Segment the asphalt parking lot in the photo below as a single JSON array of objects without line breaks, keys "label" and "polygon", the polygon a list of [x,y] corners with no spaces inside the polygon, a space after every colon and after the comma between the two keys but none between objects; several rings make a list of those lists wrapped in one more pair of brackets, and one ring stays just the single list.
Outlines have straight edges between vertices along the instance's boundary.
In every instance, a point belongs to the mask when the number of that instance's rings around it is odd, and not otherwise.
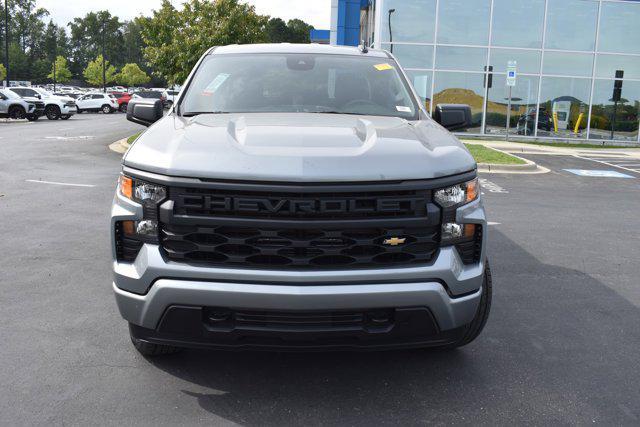
[{"label": "asphalt parking lot", "polygon": [[[487,210],[492,221],[489,252],[494,278],[494,298],[491,317],[482,336],[468,347],[452,352],[416,351],[310,354],[188,351],[163,359],[145,360],[130,346],[127,327],[118,314],[111,289],[108,213],[121,159],[106,146],[143,128],[127,122],[123,114],[82,114],[64,122],[0,123],[0,248],[0,320],[0,425],[174,424],[317,425],[511,424],[515,423],[637,425],[640,421],[640,252],[638,222],[640,211],[640,174],[591,160],[567,156],[526,155],[552,171],[541,175],[483,174]],[[564,169],[619,171],[632,178],[608,178],[576,175]]]}]

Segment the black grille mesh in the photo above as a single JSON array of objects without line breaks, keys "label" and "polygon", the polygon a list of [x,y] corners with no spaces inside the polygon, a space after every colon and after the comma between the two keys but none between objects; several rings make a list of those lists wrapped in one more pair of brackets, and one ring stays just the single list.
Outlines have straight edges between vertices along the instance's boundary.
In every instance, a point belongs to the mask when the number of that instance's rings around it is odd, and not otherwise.
[{"label": "black grille mesh", "polygon": [[[403,264],[427,263],[432,259],[438,248],[439,235],[437,227],[401,228],[397,229],[375,228],[360,228],[333,230],[309,229],[290,229],[286,230],[222,226],[218,227],[190,226],[178,226],[163,223],[161,233],[161,244],[168,258],[174,261],[193,263],[202,263],[225,266],[266,267],[276,267],[301,269],[308,268],[315,269],[349,267],[376,267]],[[395,237],[405,241],[393,247],[387,240]]]}]

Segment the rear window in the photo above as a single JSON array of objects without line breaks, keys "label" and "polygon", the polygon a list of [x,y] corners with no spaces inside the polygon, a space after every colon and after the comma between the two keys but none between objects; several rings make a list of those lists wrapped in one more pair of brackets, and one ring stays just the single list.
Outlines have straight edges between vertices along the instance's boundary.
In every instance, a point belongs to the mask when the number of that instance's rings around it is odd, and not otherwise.
[{"label": "rear window", "polygon": [[161,94],[160,92],[152,91],[146,91],[142,92],[137,92],[136,94],[144,98],[161,98]]}]

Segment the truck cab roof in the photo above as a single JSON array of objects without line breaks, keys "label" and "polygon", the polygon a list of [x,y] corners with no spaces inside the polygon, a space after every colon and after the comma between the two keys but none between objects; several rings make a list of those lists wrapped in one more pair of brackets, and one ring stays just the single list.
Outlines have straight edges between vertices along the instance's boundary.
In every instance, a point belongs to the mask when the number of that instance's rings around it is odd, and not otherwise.
[{"label": "truck cab roof", "polygon": [[347,46],[337,46],[314,44],[268,43],[264,44],[230,45],[218,47],[212,47],[208,53],[216,55],[221,54],[251,54],[274,53],[305,54],[324,54],[378,57],[383,58],[389,58],[389,54],[385,50],[369,49],[364,51],[357,47]]}]

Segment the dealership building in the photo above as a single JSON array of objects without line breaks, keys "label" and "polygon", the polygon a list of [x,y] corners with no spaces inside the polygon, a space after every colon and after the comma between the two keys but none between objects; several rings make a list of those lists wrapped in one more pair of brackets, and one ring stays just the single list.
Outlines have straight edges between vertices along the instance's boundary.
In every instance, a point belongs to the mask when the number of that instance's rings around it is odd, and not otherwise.
[{"label": "dealership building", "polygon": [[[331,44],[358,45],[363,41],[371,46],[388,50],[398,59],[428,110],[441,103],[469,104],[473,114],[473,127],[466,132],[479,135],[504,135],[507,129],[507,113],[511,102],[509,132],[527,138],[640,142],[639,125],[640,93],[640,1],[622,0],[332,0],[332,21],[330,37]],[[507,71],[516,69],[516,80],[509,97]]]}]

